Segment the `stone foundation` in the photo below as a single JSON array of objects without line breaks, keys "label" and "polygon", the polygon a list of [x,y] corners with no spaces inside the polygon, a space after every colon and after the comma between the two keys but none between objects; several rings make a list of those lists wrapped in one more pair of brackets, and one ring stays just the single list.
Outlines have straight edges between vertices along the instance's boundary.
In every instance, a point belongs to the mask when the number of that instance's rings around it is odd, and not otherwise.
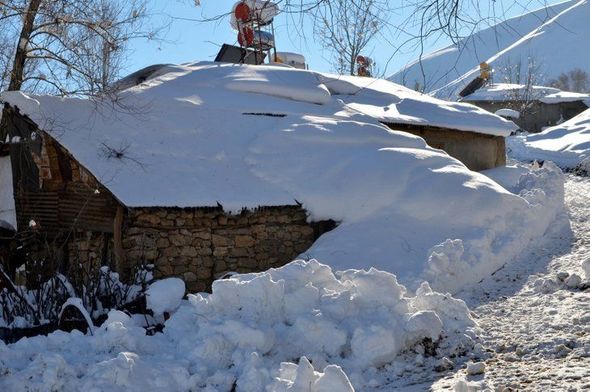
[{"label": "stone foundation", "polygon": [[209,290],[213,280],[229,272],[245,273],[262,271],[272,267],[278,267],[285,264],[310,247],[319,233],[314,233],[314,225],[307,223],[306,211],[297,206],[281,206],[246,210],[238,214],[227,214],[220,208],[139,208],[129,209],[125,218],[122,240],[124,266],[129,270],[120,272],[128,274],[133,266],[143,263],[155,265],[155,278],[178,276],[186,282],[188,291],[202,291]]}]

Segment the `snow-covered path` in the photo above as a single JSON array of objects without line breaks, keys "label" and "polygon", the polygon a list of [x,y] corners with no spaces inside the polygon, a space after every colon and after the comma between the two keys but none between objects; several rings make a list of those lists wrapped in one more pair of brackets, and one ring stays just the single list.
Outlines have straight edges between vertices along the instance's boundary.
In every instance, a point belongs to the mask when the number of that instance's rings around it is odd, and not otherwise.
[{"label": "snow-covered path", "polygon": [[484,390],[507,391],[517,390],[564,391],[590,390],[590,291],[587,281],[580,283],[572,274],[586,278],[580,264],[590,258],[590,179],[570,176],[566,183],[566,202],[569,209],[569,221],[565,219],[548,234],[536,251],[519,261],[504,268],[478,285],[459,294],[474,312],[477,320],[483,331],[484,348],[487,352],[485,374],[468,376],[465,369],[458,370],[437,381],[431,386],[432,390],[454,389],[459,391]]}]

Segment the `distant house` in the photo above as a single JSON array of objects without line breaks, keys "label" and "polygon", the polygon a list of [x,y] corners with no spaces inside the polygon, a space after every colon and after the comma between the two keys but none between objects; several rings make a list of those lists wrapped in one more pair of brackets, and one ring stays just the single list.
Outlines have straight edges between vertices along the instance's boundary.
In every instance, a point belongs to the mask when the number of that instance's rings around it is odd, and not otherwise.
[{"label": "distant house", "polygon": [[[384,80],[372,79],[362,82],[363,78],[340,76],[337,81],[327,80],[324,82],[330,90],[332,85],[338,84],[337,92],[344,91],[354,93],[341,98],[350,108],[371,116],[392,129],[411,133],[422,138],[432,147],[443,150],[466,165],[470,170],[479,171],[506,165],[505,137],[518,128],[513,122],[490,114],[474,105],[440,100],[414,91],[407,88]],[[358,88],[340,87],[344,83],[356,84]],[[377,105],[378,101],[386,104]]]},{"label": "distant house", "polygon": [[[365,78],[350,79],[281,67],[234,66],[199,62],[193,65],[152,67],[123,79],[120,100],[113,104],[76,98],[30,97],[20,93],[6,93],[3,120],[8,143],[2,144],[0,163],[11,187],[14,207],[5,220],[21,233],[35,232],[58,245],[59,266],[65,272],[74,262],[111,266],[127,279],[138,264],[154,264],[156,277],[181,276],[191,291],[206,290],[214,279],[229,272],[255,272],[282,265],[309,249],[320,235],[335,228],[340,214],[316,216],[294,197],[290,175],[299,178],[297,193],[304,192],[309,178],[339,169],[339,161],[348,159],[340,151],[353,152],[364,145],[372,155],[400,140],[406,148],[424,149],[426,154],[440,154],[428,150],[420,139],[387,131],[379,122],[392,128],[422,136],[432,147],[444,149],[476,171],[505,164],[504,137],[514,128],[514,124],[471,105],[440,101],[387,82]],[[276,155],[276,143],[312,143],[319,153],[284,146],[292,156]],[[285,160],[295,162],[284,169],[291,174],[275,173],[278,177],[272,177],[264,170]],[[310,162],[316,173],[297,169],[300,162]],[[326,151],[336,155],[332,158],[323,156]]]},{"label": "distant house", "polygon": [[499,83],[486,86],[463,98],[461,102],[467,102],[493,113],[497,113],[504,108],[518,112],[517,116],[511,115],[507,112],[507,117],[516,123],[522,130],[534,133],[541,132],[544,128],[556,125],[572,118],[586,110],[590,104],[590,95],[581,93],[565,92],[555,88],[540,86],[529,86]]}]

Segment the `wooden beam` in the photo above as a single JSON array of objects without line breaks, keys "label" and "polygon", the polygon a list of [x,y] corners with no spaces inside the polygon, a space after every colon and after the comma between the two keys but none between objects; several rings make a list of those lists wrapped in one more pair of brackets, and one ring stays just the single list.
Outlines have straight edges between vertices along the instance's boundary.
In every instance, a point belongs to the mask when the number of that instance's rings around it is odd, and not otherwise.
[{"label": "wooden beam", "polygon": [[121,275],[125,273],[124,262],[124,256],[122,244],[122,230],[124,215],[124,209],[122,206],[118,206],[114,220],[113,234],[114,246],[114,252],[116,272],[120,274],[122,278],[127,278]]}]

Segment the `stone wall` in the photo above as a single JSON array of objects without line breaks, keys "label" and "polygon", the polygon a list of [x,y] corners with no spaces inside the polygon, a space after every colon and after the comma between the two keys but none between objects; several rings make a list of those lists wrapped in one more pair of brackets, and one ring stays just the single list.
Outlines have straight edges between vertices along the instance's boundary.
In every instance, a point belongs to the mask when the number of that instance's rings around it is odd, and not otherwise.
[{"label": "stone wall", "polygon": [[227,214],[220,208],[143,208],[129,209],[125,219],[122,240],[124,265],[129,269],[140,263],[155,264],[155,278],[176,276],[184,279],[190,292],[208,290],[213,280],[229,272],[256,272],[283,265],[310,247],[315,239],[313,226],[307,222],[306,211],[297,206],[262,207],[253,211],[247,210],[237,214]]},{"label": "stone wall", "polygon": [[[73,230],[71,233],[67,242],[67,260],[60,260],[60,262],[65,262],[68,269],[72,268],[77,269],[75,264],[82,263],[87,271],[94,271],[104,265],[109,266],[113,264],[112,255],[112,235],[108,233],[103,233],[77,230]],[[63,240],[59,240],[55,243],[59,245]],[[64,271],[69,273],[74,271]]]}]

